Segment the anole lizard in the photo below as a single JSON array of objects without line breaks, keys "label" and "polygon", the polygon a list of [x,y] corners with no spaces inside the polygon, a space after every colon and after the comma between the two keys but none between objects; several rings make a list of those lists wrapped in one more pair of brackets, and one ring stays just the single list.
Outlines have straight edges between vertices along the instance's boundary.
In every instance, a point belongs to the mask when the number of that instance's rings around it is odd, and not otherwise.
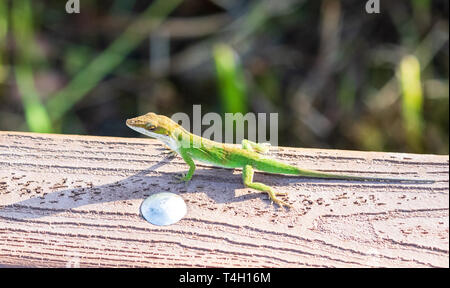
[{"label": "anole lizard", "polygon": [[189,171],[179,179],[185,181],[191,180],[196,167],[193,160],[204,162],[220,167],[229,168],[242,168],[242,175],[244,186],[268,193],[271,200],[281,206],[293,207],[276,196],[284,195],[288,194],[274,191],[271,187],[259,182],[253,182],[253,178],[254,170],[280,174],[289,174],[301,176],[335,179],[375,181],[394,181],[423,182],[419,180],[379,178],[360,177],[356,176],[332,174],[311,170],[302,169],[264,156],[263,155],[269,148],[267,145],[254,143],[248,140],[242,140],[242,148],[236,147],[236,145],[221,143],[206,139],[189,132],[166,116],[160,115],[153,113],[147,113],[147,114],[134,118],[126,120],[126,125],[132,129],[143,134],[160,140],[172,150],[180,155],[189,166]]}]

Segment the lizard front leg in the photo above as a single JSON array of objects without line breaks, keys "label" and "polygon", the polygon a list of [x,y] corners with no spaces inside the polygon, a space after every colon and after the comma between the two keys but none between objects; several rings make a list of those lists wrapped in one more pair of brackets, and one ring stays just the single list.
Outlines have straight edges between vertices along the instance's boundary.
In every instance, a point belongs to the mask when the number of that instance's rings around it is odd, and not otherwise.
[{"label": "lizard front leg", "polygon": [[292,206],[289,204],[277,198],[277,196],[281,195],[285,195],[288,193],[278,193],[274,191],[271,187],[259,182],[253,182],[253,178],[254,172],[253,168],[249,165],[245,165],[243,169],[242,175],[243,181],[245,186],[251,188],[264,192],[268,193],[268,194],[272,201],[276,203],[281,206],[286,206],[291,208]]},{"label": "lizard front leg", "polygon": [[179,180],[187,182],[187,181],[191,180],[192,177],[194,173],[196,166],[191,156],[186,152],[182,150],[180,150],[180,154],[183,159],[189,166],[189,170],[185,175],[184,173],[181,177],[177,176],[176,178],[180,179]]}]

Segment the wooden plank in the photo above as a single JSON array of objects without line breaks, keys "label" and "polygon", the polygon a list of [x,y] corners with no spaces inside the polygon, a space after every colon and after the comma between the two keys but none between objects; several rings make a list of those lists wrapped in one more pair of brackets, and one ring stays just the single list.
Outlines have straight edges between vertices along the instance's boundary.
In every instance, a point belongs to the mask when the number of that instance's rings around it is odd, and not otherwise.
[{"label": "wooden plank", "polygon": [[[155,267],[376,267],[449,267],[449,156],[288,148],[273,149],[272,156],[305,168],[367,176],[414,178],[435,181],[427,184],[414,184],[328,180],[256,173],[255,179],[273,186],[279,191],[289,192],[287,200],[295,206],[292,210],[278,208],[270,203],[268,196],[243,187],[239,170],[234,171],[199,165],[192,181],[187,184],[176,183],[173,176],[188,169],[181,158],[165,158],[164,149],[157,141],[143,139],[0,132],[0,265],[8,266]],[[151,194],[168,191],[180,194],[187,202],[188,212],[185,218],[172,226],[158,227],[145,222],[138,211],[142,200]]]}]

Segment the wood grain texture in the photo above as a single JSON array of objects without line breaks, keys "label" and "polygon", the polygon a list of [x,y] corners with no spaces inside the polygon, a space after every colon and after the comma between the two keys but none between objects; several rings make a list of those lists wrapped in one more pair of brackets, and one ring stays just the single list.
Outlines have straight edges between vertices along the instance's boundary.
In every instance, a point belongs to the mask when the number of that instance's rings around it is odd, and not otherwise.
[{"label": "wood grain texture", "polygon": [[[449,156],[288,148],[271,149],[271,156],[308,169],[368,176],[414,178],[435,181],[429,184],[368,182],[317,179],[257,173],[254,179],[290,193],[284,199],[293,204],[294,210],[283,209],[271,204],[266,195],[243,187],[239,170],[229,170],[199,165],[192,181],[187,184],[177,183],[173,176],[188,169],[181,158],[167,158],[162,145],[150,139],[143,139],[0,132],[0,266],[64,267],[69,266],[92,267],[382,267],[449,267]],[[140,215],[139,208],[143,199],[152,194],[167,191],[182,195],[188,206],[188,213],[181,221],[171,226],[161,227],[150,225]]]}]

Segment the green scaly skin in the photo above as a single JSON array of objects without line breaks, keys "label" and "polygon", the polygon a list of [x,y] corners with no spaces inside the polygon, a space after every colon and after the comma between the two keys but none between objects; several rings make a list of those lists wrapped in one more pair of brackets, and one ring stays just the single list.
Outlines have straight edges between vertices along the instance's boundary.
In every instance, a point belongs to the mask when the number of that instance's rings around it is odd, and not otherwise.
[{"label": "green scaly skin", "polygon": [[267,193],[272,201],[281,206],[293,207],[276,196],[286,195],[287,194],[274,191],[271,187],[259,182],[253,182],[254,169],[270,173],[285,174],[319,178],[372,181],[391,181],[398,182],[402,181],[415,182],[422,182],[417,180],[361,177],[348,175],[341,175],[325,173],[317,171],[303,169],[269,158],[262,156],[268,149],[267,145],[259,144],[246,140],[242,140],[242,148],[236,147],[236,145],[220,143],[206,139],[188,132],[181,126],[165,116],[152,113],[147,114],[127,120],[126,123],[128,127],[141,133],[160,140],[172,150],[180,155],[189,166],[189,170],[184,176],[179,178],[184,181],[190,181],[196,168],[194,160],[211,164],[215,166],[227,168],[243,168],[242,177],[245,186]]}]

